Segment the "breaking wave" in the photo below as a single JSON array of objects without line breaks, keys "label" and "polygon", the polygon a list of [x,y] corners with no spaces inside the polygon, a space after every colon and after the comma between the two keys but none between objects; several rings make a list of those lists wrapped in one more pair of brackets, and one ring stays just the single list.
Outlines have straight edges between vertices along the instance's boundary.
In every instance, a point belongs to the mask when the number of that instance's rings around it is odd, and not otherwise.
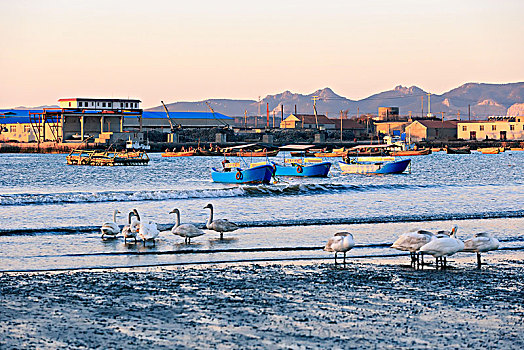
[{"label": "breaking wave", "polygon": [[44,193],[0,194],[0,205],[7,206],[37,205],[79,203],[112,202],[127,201],[151,201],[177,199],[208,198],[241,197],[253,197],[283,195],[294,195],[345,192],[359,192],[394,189],[429,187],[418,185],[354,185],[332,184],[289,184],[284,185],[275,185],[243,186],[214,189],[184,190],[167,190],[113,191],[91,192]]}]

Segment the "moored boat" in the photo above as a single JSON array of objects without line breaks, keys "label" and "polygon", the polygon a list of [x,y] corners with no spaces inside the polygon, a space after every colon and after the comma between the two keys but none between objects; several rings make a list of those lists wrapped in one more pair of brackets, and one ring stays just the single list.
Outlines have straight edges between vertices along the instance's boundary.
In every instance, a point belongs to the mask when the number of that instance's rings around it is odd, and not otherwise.
[{"label": "moored boat", "polygon": [[331,167],[331,162],[325,162],[320,159],[316,158],[310,158],[298,159],[290,158],[284,160],[284,164],[273,163],[275,168],[275,176],[288,176],[311,177],[326,177],[328,174]]},{"label": "moored boat", "polygon": [[252,151],[234,151],[226,152],[222,155],[229,156],[252,157],[273,157],[278,155],[279,151],[277,150],[270,151],[266,150],[254,150]]},{"label": "moored boat", "polygon": [[359,145],[351,148],[346,151],[345,156],[348,157],[374,156],[381,156],[388,155],[392,145],[377,144],[377,145],[370,144],[372,145]]},{"label": "moored boat", "polygon": [[411,156],[428,155],[432,153],[431,149],[421,149],[419,150],[403,150],[390,152],[390,155],[395,156]]},{"label": "moored boat", "polygon": [[406,170],[410,163],[411,159],[398,160],[394,157],[357,157],[349,160],[349,162],[345,162],[339,161],[339,165],[343,173],[348,174],[397,174],[402,173]]},{"label": "moored boat", "polygon": [[150,150],[149,140],[148,142],[147,140],[145,144],[144,144],[137,140],[132,140],[130,136],[126,142],[126,149],[131,150]]},{"label": "moored boat", "polygon": [[342,157],[346,155],[346,150],[343,148],[339,148],[341,149],[334,149],[330,152],[318,152],[314,153],[314,156],[317,157]]},{"label": "moored boat", "polygon": [[147,165],[150,159],[145,151],[126,151],[118,152],[107,150],[103,151],[97,150],[85,150],[73,149],[66,157],[67,165],[80,165],[103,166],[134,165]]},{"label": "moored boat", "polygon": [[[282,162],[271,161],[271,162],[275,170],[275,175],[280,176],[316,177],[326,177],[328,174],[332,164],[333,163],[324,161],[318,158],[305,158],[303,155],[307,153],[315,145],[287,145],[279,148],[279,150],[283,152],[284,156]],[[289,151],[292,156],[296,151],[301,156],[298,158],[286,158],[286,151]]]},{"label": "moored boat", "polygon": [[449,154],[470,154],[471,152],[470,147],[468,146],[464,146],[462,147],[447,147],[446,149],[446,153]]},{"label": "moored boat", "polygon": [[257,144],[247,144],[245,145],[235,146],[230,148],[224,149],[222,154],[225,156],[253,157],[272,157],[278,155],[279,150],[269,150],[261,145]]},{"label": "moored boat", "polygon": [[162,157],[181,157],[194,156],[196,153],[197,152],[193,150],[191,151],[166,151],[161,154]]},{"label": "moored boat", "polygon": [[270,182],[273,175],[274,168],[269,164],[258,165],[245,169],[240,168],[240,163],[226,163],[222,172],[213,167],[211,174],[213,182],[241,184],[257,184],[261,183],[266,184]]},{"label": "moored boat", "polygon": [[498,154],[502,151],[500,151],[500,148],[496,147],[490,147],[488,148],[481,148],[477,149],[477,151],[482,153],[483,154]]}]

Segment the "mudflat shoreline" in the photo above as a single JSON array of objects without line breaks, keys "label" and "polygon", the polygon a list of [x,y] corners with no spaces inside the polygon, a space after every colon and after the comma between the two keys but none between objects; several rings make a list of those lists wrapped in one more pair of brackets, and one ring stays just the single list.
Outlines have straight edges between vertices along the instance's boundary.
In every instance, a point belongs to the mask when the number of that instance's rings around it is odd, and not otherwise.
[{"label": "mudflat shoreline", "polygon": [[524,345],[524,268],[521,251],[514,254],[502,254],[491,264],[476,271],[471,263],[456,263],[452,269],[441,271],[430,269],[415,271],[401,265],[406,259],[388,259],[375,263],[351,261],[344,270],[329,263],[216,265],[203,267],[159,268],[135,270],[85,271],[50,273],[0,273],[0,348],[102,348],[106,349],[163,348],[345,348],[485,348],[522,349]]}]

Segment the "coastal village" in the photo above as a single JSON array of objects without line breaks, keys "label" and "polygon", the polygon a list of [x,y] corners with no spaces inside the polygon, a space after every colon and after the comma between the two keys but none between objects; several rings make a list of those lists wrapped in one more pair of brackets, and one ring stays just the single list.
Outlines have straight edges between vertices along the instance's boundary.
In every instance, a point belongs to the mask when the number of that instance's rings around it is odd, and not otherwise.
[{"label": "coastal village", "polygon": [[139,99],[91,98],[60,98],[58,108],[30,109],[0,109],[0,152],[67,152],[74,148],[99,149],[113,145],[117,148],[124,148],[126,142],[142,143],[147,142],[152,150],[195,148],[205,143],[223,147],[244,143],[260,143],[268,147],[281,146],[287,143],[312,143],[327,150],[340,147],[350,147],[360,144],[383,144],[385,136],[396,136],[407,142],[416,144],[420,147],[443,148],[449,145],[468,145],[473,149],[490,146],[519,148],[524,138],[524,116],[489,116],[484,119],[471,120],[471,116],[445,119],[432,114],[428,100],[428,114],[410,115],[401,114],[398,107],[379,107],[376,114],[350,115],[341,112],[339,118],[329,118],[321,111],[308,114],[295,112],[291,114],[270,115],[268,106],[267,116],[228,116],[212,109],[200,112],[169,112],[166,106],[164,112],[143,110]]}]

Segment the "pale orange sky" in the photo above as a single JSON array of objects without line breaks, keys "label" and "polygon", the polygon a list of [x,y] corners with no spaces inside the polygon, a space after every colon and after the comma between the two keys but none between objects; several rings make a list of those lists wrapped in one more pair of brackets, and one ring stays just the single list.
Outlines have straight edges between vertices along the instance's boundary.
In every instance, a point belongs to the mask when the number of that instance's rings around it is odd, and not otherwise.
[{"label": "pale orange sky", "polygon": [[524,25],[521,17],[524,12],[524,1],[443,0],[355,1],[261,1],[254,4],[248,1],[113,1],[109,0],[71,1],[18,1],[0,1],[0,108],[54,104],[60,97],[128,97],[142,99],[144,108],[159,105],[161,100],[168,102],[200,100],[210,98],[255,99],[286,90],[301,93],[310,93],[319,88],[330,87],[337,93],[352,99],[359,99],[401,84],[407,86],[415,85],[434,93],[441,93],[467,82],[502,83],[524,81]]}]

